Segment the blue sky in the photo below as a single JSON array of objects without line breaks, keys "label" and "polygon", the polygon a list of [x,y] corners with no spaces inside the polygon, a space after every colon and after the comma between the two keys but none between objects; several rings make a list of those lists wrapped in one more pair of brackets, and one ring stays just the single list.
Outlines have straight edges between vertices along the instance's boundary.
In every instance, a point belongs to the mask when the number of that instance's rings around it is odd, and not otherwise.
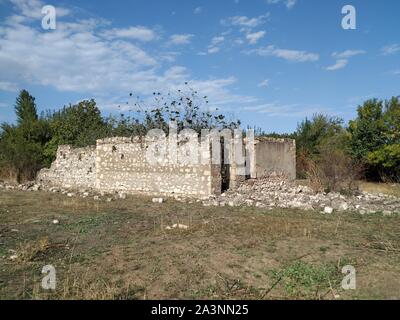
[{"label": "blue sky", "polygon": [[[118,105],[125,105],[130,92],[145,98],[154,91],[170,92],[182,87],[186,81],[203,95],[209,95],[211,105],[236,118],[240,118],[243,123],[260,127],[267,131],[292,132],[303,118],[317,112],[340,116],[347,120],[355,116],[356,108],[362,101],[373,97],[386,98],[400,94],[400,0],[265,0],[183,1],[179,0],[113,1],[68,1],[46,2],[38,0],[0,0],[0,121],[15,121],[13,107],[18,90],[25,88],[35,96],[39,110],[54,109],[88,98],[95,98],[105,115],[118,112]],[[345,30],[341,27],[342,7],[349,4],[357,9],[357,30]],[[54,5],[57,10],[57,30],[44,30],[41,26],[43,5]]]}]

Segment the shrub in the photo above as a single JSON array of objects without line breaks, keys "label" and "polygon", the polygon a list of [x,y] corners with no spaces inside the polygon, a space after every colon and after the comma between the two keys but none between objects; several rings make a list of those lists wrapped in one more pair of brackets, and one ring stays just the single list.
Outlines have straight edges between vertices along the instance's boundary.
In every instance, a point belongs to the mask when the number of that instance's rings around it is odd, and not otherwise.
[{"label": "shrub", "polygon": [[368,153],[367,160],[368,164],[375,168],[378,172],[381,179],[386,182],[391,182],[400,181],[400,144],[394,144],[392,145],[387,145],[374,152]]},{"label": "shrub", "polygon": [[305,160],[306,166],[306,173],[312,188],[317,191],[323,191],[327,192],[334,191],[344,193],[354,193],[358,188],[358,181],[362,176],[363,171],[361,164],[353,159],[348,149],[348,134],[344,131],[341,133],[326,139],[318,147],[318,156]]}]

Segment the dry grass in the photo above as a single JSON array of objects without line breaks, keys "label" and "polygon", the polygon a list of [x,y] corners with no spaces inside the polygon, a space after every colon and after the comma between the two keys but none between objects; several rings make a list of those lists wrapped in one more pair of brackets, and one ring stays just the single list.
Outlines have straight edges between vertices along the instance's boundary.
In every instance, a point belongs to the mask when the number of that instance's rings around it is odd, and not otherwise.
[{"label": "dry grass", "polygon": [[374,193],[380,194],[379,193],[396,196],[396,197],[400,197],[400,184],[388,183],[381,183],[363,182],[359,182],[360,187],[360,191],[361,190],[365,192]]},{"label": "dry grass", "polygon": [[[327,216],[320,213],[278,209],[270,211],[255,208],[205,207],[195,204],[185,204],[169,200],[162,204],[155,204],[147,197],[134,197],[110,203],[71,198],[56,194],[2,191],[0,195],[0,298],[15,299],[180,299],[184,298],[205,299],[278,299],[293,298],[332,299],[333,295],[325,291],[333,290],[345,299],[370,298],[399,298],[400,274],[400,240],[398,233],[400,225],[398,217],[364,216],[348,213]],[[337,270],[349,261],[357,270],[357,291],[343,291],[330,273],[324,273],[320,266]],[[52,264],[57,271],[57,286],[55,292],[43,290],[40,285],[42,266]],[[188,229],[165,229],[176,223],[187,225]],[[285,275],[285,281],[275,284],[274,273]],[[318,279],[317,283],[305,281],[310,275]],[[61,220],[59,224],[52,224],[53,219]],[[19,257],[14,260],[8,259],[14,254]]]}]

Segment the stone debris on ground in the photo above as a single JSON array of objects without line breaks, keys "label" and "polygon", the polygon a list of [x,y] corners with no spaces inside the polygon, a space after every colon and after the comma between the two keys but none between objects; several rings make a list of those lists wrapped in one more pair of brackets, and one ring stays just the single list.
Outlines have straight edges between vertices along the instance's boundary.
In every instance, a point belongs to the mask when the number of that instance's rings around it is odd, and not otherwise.
[{"label": "stone debris on ground", "polygon": [[[398,197],[381,194],[376,194],[361,192],[351,196],[346,196],[336,192],[325,193],[315,192],[308,186],[303,186],[279,177],[267,177],[269,178],[247,180],[239,185],[235,190],[229,190],[218,196],[214,195],[203,199],[195,199],[181,195],[172,196],[175,200],[191,204],[196,203],[201,203],[205,206],[227,206],[231,207],[250,206],[267,209],[280,208],[294,208],[306,210],[314,210],[326,214],[338,212],[350,211],[357,212],[363,215],[379,212],[384,214],[384,216],[390,216],[396,213],[400,213],[400,198]],[[78,197],[84,198],[91,197],[95,200],[99,201],[103,200],[109,202],[116,200],[126,199],[127,195],[123,192],[116,192],[112,193],[100,192],[93,189],[69,190],[65,188],[47,186],[34,182],[28,182],[24,184],[14,185],[0,181],[0,189],[30,191],[43,191],[55,193],[59,193],[71,198]],[[165,198],[152,198],[153,203],[161,203],[165,202]]]},{"label": "stone debris on ground", "polygon": [[235,190],[229,190],[219,196],[213,196],[203,202],[203,206],[229,206],[233,207],[242,206],[253,206],[266,209],[281,208],[295,208],[307,210],[313,210],[328,214],[335,212],[351,211],[358,212],[362,214],[381,212],[388,216],[394,213],[400,213],[400,198],[393,196],[360,192],[353,196],[346,196],[336,192],[324,193],[318,193],[313,191],[310,187],[299,185],[294,182],[288,181],[281,178],[273,178],[269,177],[264,179],[251,179],[244,182]]},{"label": "stone debris on ground", "polygon": [[170,230],[178,228],[178,229],[182,229],[187,230],[189,227],[187,225],[181,224],[173,224],[172,226],[168,226],[167,225],[166,230]]},{"label": "stone debris on ground", "polygon": [[333,208],[329,207],[325,207],[324,209],[324,213],[327,214],[332,214],[333,212]]}]

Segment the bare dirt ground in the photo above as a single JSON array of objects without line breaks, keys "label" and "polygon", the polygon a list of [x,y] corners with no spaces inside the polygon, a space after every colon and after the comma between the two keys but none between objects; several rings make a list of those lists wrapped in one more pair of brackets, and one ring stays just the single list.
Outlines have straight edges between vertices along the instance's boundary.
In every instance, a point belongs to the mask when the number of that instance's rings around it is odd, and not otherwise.
[{"label": "bare dirt ground", "polygon": [[[204,207],[199,204],[188,204],[169,200],[161,204],[152,203],[151,198],[136,197],[110,202],[68,197],[64,195],[40,192],[0,191],[0,298],[7,299],[275,299],[400,299],[400,219],[399,215],[385,216],[381,214],[363,215],[347,212],[324,215],[318,212],[287,209],[264,210],[260,208],[240,207]],[[56,268],[57,283],[55,291],[47,291],[41,288],[42,267],[50,264]],[[345,275],[340,272],[345,264],[356,268],[356,290],[343,290],[340,283]],[[175,224],[182,224],[189,228],[170,228]],[[54,219],[60,220],[58,224],[53,223]]]}]

